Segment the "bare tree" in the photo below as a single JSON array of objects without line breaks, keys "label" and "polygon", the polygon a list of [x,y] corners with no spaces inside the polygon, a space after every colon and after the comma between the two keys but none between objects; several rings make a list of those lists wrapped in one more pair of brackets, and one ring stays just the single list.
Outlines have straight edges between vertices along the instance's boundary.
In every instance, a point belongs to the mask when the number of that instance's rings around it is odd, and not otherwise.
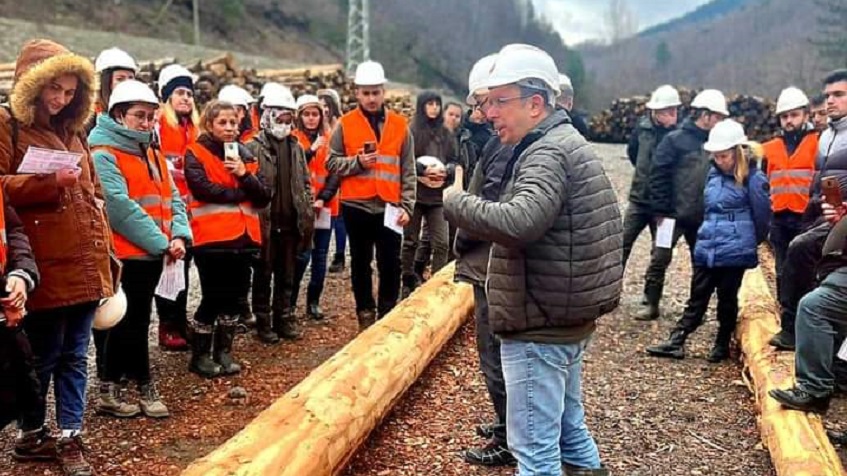
[{"label": "bare tree", "polygon": [[608,9],[605,15],[606,25],[608,32],[609,43],[614,44],[619,42],[624,39],[634,36],[638,30],[638,22],[634,12],[630,9],[626,0],[610,0]]}]

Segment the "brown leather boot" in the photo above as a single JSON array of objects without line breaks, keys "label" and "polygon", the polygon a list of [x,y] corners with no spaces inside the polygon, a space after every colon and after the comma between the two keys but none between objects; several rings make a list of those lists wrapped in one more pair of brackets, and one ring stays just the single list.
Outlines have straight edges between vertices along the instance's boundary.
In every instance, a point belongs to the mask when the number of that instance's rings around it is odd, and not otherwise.
[{"label": "brown leather boot", "polygon": [[93,476],[94,472],[84,456],[85,449],[80,434],[69,438],[60,438],[57,443],[57,452],[60,465],[65,476]]}]

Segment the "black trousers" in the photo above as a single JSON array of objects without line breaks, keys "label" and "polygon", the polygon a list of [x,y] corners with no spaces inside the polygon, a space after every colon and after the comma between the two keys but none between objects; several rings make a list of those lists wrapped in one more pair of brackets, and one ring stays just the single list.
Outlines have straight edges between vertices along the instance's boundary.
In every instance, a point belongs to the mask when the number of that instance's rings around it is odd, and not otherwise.
[{"label": "black trousers", "polygon": [[178,294],[177,299],[173,301],[156,296],[155,299],[157,314],[159,318],[160,326],[163,324],[171,326],[185,337],[187,328],[187,307],[188,291],[190,284],[189,278],[192,259],[191,252],[184,257],[185,265],[185,277],[186,289]]},{"label": "black trousers", "polygon": [[794,335],[797,309],[800,299],[816,287],[816,266],[821,257],[822,249],[831,228],[829,222],[824,222],[796,236],[789,244],[782,270],[782,285],[779,291],[779,302],[781,309],[781,329]]},{"label": "black trousers", "polygon": [[484,375],[485,383],[497,417],[497,423],[494,427],[494,441],[505,445],[507,441],[506,420],[507,396],[501,361],[500,346],[500,341],[490,328],[488,316],[488,306],[486,294],[483,286],[474,285],[474,298],[477,347],[481,369]]},{"label": "black trousers", "polygon": [[651,236],[651,242],[655,243],[656,226],[654,220],[654,216],[649,207],[639,204],[630,202],[627,207],[624,218],[623,227],[623,263],[625,267],[634,244],[640,234],[645,228],[649,228]]},{"label": "black trousers", "polygon": [[666,271],[672,261],[672,250],[676,245],[680,237],[684,237],[689,248],[692,263],[693,261],[693,253],[696,241],[699,224],[687,224],[680,221],[676,222],[672,240],[672,245],[670,249],[654,247],[651,257],[650,263],[645,274],[644,294],[649,302],[653,304],[658,304],[661,299],[663,292]]},{"label": "black trousers", "polygon": [[148,345],[148,337],[154,293],[163,269],[162,260],[123,260],[123,272],[121,278],[121,285],[127,299],[127,311],[123,319],[114,327],[107,332],[104,351],[105,361],[105,381],[116,383],[125,377],[141,384],[151,381]]},{"label": "black trousers", "polygon": [[803,231],[802,222],[802,214],[789,211],[774,213],[771,223],[769,234],[769,241],[774,251],[777,291],[777,295],[781,294],[780,290],[782,286],[785,262],[790,242]]},{"label": "black trousers", "polygon": [[676,326],[689,333],[694,332],[703,322],[712,294],[717,291],[718,302],[717,307],[717,318],[719,323],[718,340],[724,339],[728,342],[736,326],[738,310],[738,293],[746,268],[734,267],[711,268],[701,267],[694,267],[690,285],[690,295],[683,315]]},{"label": "black trousers", "polygon": [[195,252],[195,260],[198,270],[202,295],[201,301],[194,317],[197,325],[213,326],[220,315],[237,316],[241,310],[240,303],[249,291],[250,284],[251,262],[256,254],[249,252],[222,251],[218,252]]},{"label": "black trousers", "polygon": [[[349,240],[351,260],[351,278],[357,312],[366,310],[377,311],[380,317],[386,314],[396,305],[400,290],[400,254],[402,237],[384,226],[384,213],[375,214],[347,205],[342,205],[342,212]],[[374,258],[375,249],[379,282],[377,301],[373,297],[372,269],[371,264]]]},{"label": "black trousers", "polygon": [[271,236],[271,242],[263,244],[266,248],[254,264],[253,291],[252,298],[253,312],[258,315],[282,315],[291,308],[297,265],[297,249],[300,239],[296,232],[286,232],[272,231]]}]

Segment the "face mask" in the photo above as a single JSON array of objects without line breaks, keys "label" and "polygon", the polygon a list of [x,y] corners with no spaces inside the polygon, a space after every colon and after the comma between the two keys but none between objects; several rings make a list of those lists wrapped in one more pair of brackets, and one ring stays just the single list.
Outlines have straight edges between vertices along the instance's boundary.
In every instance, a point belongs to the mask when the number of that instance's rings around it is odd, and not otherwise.
[{"label": "face mask", "polygon": [[291,133],[292,129],[292,124],[286,124],[274,123],[267,131],[274,137],[278,139],[283,139],[287,137]]}]

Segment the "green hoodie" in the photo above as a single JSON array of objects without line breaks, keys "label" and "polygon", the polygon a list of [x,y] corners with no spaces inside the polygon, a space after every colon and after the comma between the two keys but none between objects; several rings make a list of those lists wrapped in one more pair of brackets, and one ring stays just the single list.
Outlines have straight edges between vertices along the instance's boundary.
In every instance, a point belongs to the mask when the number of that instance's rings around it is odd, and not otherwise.
[{"label": "green hoodie", "polygon": [[[167,251],[169,244],[167,237],[140,205],[129,197],[126,180],[117,164],[116,158],[106,150],[100,149],[92,152],[94,164],[104,190],[108,219],[112,230],[146,251],[149,255],[145,259],[160,259]],[[99,146],[110,146],[144,160],[141,155],[149,146],[152,139],[152,132],[144,132],[131,130],[116,122],[106,114],[99,114],[96,119],[96,124],[89,136],[89,145],[93,149]],[[172,193],[172,210],[173,214],[172,237],[184,239],[189,244],[192,237],[185,206],[173,181],[169,177]]]}]

